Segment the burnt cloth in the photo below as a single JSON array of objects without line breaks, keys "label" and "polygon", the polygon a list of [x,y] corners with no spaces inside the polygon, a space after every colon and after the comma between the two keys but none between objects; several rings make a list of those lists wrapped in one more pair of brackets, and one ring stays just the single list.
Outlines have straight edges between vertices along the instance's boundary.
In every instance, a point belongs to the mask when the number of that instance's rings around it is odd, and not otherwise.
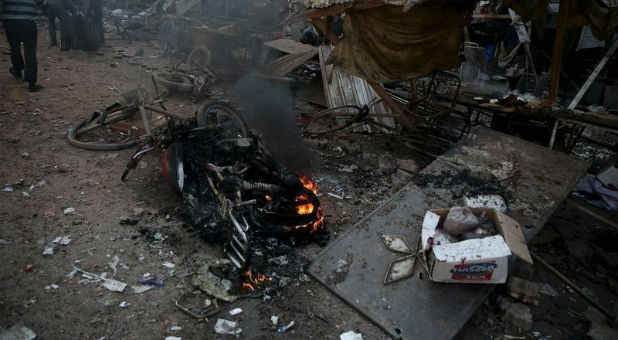
[{"label": "burnt cloth", "polygon": [[[570,28],[580,27],[589,24],[593,34],[597,39],[604,40],[610,38],[618,29],[618,6],[615,5],[616,2],[597,0],[570,0],[569,17],[568,22]],[[531,19],[544,14],[549,0],[504,0],[503,4],[513,9],[520,15],[526,19]],[[612,3],[612,7],[607,5]]]},{"label": "burnt cloth", "polygon": [[470,23],[472,11],[476,1],[462,0],[427,0],[417,4],[405,13],[402,6],[386,5],[381,7],[350,12],[346,14],[343,38],[336,46],[326,63],[333,64],[344,72],[356,75],[366,79],[381,82],[402,81],[427,75],[434,71],[451,69],[459,65],[461,58],[460,50],[463,40],[463,28]]}]

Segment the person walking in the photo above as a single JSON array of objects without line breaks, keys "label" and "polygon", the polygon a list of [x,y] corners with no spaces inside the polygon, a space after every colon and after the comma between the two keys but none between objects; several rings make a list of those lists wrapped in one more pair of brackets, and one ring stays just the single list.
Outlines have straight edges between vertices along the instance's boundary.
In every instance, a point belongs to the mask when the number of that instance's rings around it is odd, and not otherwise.
[{"label": "person walking", "polygon": [[70,12],[74,16],[76,12],[75,7],[71,1],[72,0],[47,0],[48,8],[48,26],[49,30],[50,42],[51,46],[57,46],[56,18],[60,19],[61,25],[61,28],[65,23],[63,18],[66,12]]},{"label": "person walking", "polygon": [[[41,90],[44,87],[37,83],[37,63],[36,54],[38,29],[35,21],[38,15],[37,8],[43,9],[47,6],[45,0],[21,0],[17,1],[7,0],[0,0],[0,18],[3,22],[8,43],[10,47],[10,57],[12,65],[9,71],[15,78],[22,79],[22,71],[24,72],[23,79],[29,83],[28,90],[34,92]],[[23,42],[24,52],[22,57],[21,46]]]}]

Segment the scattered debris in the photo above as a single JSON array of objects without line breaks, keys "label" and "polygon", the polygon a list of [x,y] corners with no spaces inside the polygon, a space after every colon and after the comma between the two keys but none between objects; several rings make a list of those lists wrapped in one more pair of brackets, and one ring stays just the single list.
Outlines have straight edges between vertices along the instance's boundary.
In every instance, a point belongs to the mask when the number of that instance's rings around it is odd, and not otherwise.
[{"label": "scattered debris", "polygon": [[343,200],[345,197],[342,195],[337,195],[333,193],[329,193],[331,192],[327,193],[328,196],[339,199],[339,200]]},{"label": "scattered debris", "polygon": [[464,202],[466,207],[473,208],[488,208],[495,209],[503,213],[507,213],[507,206],[505,201],[503,197],[499,195],[479,195],[470,198],[466,196],[464,198]]},{"label": "scattered debris", "polygon": [[134,225],[138,224],[140,220],[138,217],[130,216],[122,216],[120,219],[119,223],[122,225]]},{"label": "scattered debris", "polygon": [[228,302],[234,302],[239,296],[232,294],[232,283],[229,279],[222,278],[214,274],[211,268],[220,268],[224,266],[230,266],[231,264],[230,260],[221,259],[217,260],[211,260],[197,270],[192,282],[194,286],[205,292],[207,294],[216,298]]},{"label": "scattered debris", "polygon": [[550,284],[544,283],[545,284],[541,284],[539,288],[539,293],[545,295],[555,297],[559,295],[558,293]]},{"label": "scattered debris", "polygon": [[174,274],[175,270],[175,265],[173,263],[169,262],[165,262],[161,265],[167,269],[167,274],[171,276],[172,275]]},{"label": "scattered debris", "polygon": [[36,338],[36,333],[29,328],[22,326],[15,325],[7,329],[0,330],[0,339],[5,340],[31,340]]},{"label": "scattered debris", "polygon": [[115,276],[117,271],[117,267],[120,262],[120,260],[118,256],[116,255],[115,254],[112,261],[108,263],[108,265],[113,271],[113,275],[111,276]]},{"label": "scattered debris", "polygon": [[243,312],[244,311],[240,308],[235,308],[229,311],[230,316],[231,315],[234,316],[239,314]]},{"label": "scattered debris", "polygon": [[71,238],[68,236],[65,236],[61,237],[57,237],[51,242],[53,243],[62,245],[66,246],[67,245],[71,242]]},{"label": "scattered debris", "polygon": [[408,173],[414,173],[418,171],[418,166],[415,160],[411,159],[399,159],[397,163],[400,170],[402,170]]},{"label": "scattered debris", "polygon": [[271,323],[275,326],[277,326],[279,318],[278,316],[274,315],[272,316],[271,317]]},{"label": "scattered debris", "polygon": [[172,326],[170,329],[172,332],[176,332],[182,330],[182,327],[178,326],[174,325],[176,326]]},{"label": "scattered debris", "polygon": [[164,338],[166,339],[164,340],[182,340],[182,338],[181,337],[173,336],[168,336]]},{"label": "scattered debris", "polygon": [[14,192],[14,188],[10,186],[8,186],[3,189],[4,192],[8,192],[9,193]]},{"label": "scattered debris", "polygon": [[516,164],[510,161],[503,161],[498,164],[494,165],[493,167],[489,167],[489,172],[493,175],[500,181],[507,179],[513,176],[517,173]]},{"label": "scattered debris", "polygon": [[592,205],[600,208],[614,211],[618,210],[618,191],[611,189],[612,184],[609,178],[602,178],[609,184],[606,185],[597,177],[587,174],[579,180],[573,189],[572,194],[576,197],[583,200]]},{"label": "scattered debris", "polygon": [[63,211],[65,215],[74,215],[75,213],[75,208],[71,207],[67,207],[69,208],[64,209],[64,211]]},{"label": "scattered debris", "polygon": [[180,296],[175,302],[176,307],[188,315],[201,320],[206,320],[220,311],[217,301],[217,299],[204,298],[204,293],[199,291],[195,291],[190,293],[186,293]]},{"label": "scattered debris", "polygon": [[104,279],[102,285],[109,290],[113,292],[123,292],[127,285],[126,283],[113,279]]},{"label": "scattered debris", "polygon": [[46,290],[50,290],[52,289],[56,290],[60,288],[60,286],[56,284],[51,284],[45,287]]},{"label": "scattered debris", "polygon": [[515,276],[511,276],[508,280],[507,285],[507,291],[509,296],[519,301],[529,304],[538,305],[539,303],[539,285],[535,282],[528,281]]},{"label": "scattered debris", "polygon": [[155,288],[151,285],[132,285],[131,288],[136,294],[140,294],[153,288]]},{"label": "scattered debris", "polygon": [[363,340],[362,334],[361,333],[357,333],[353,331],[349,331],[340,334],[340,340]]},{"label": "scattered debris", "polygon": [[344,165],[340,166],[338,170],[339,172],[352,173],[357,170],[358,170],[358,166],[354,164],[350,164],[352,165]]},{"label": "scattered debris", "polygon": [[146,285],[157,286],[161,287],[165,285],[163,279],[153,276],[149,273],[146,273],[140,277],[139,282]]},{"label": "scattered debris", "polygon": [[293,327],[294,327],[295,323],[294,321],[290,321],[288,324],[277,329],[279,330],[276,330],[280,333],[284,333],[286,332]]},{"label": "scattered debris", "polygon": [[47,256],[52,256],[54,253],[54,245],[52,244],[45,246],[43,253],[42,251],[42,255]]},{"label": "scattered debris", "polygon": [[83,277],[87,280],[92,281],[97,281],[102,282],[102,285],[107,289],[114,292],[122,292],[126,288],[127,284],[121,281],[106,278],[106,273],[99,275],[85,271],[75,266],[74,265],[72,269],[66,277],[72,278],[77,272],[81,273]]},{"label": "scattered debris", "polygon": [[613,165],[608,167],[602,171],[596,176],[598,180],[602,182],[606,187],[611,188],[618,189],[618,168]]},{"label": "scattered debris", "polygon": [[596,309],[592,307],[588,307],[584,313],[585,317],[589,320],[591,324],[587,334],[590,339],[595,340],[613,340],[618,339],[618,330],[607,323],[607,319],[601,312]]},{"label": "scattered debris", "polygon": [[126,308],[131,305],[129,304],[131,303],[124,301],[122,301],[119,305],[120,308]]},{"label": "scattered debris", "polygon": [[397,168],[398,168],[397,164],[397,160],[391,155],[387,153],[386,153],[379,155],[378,162],[378,168],[381,173],[385,175],[389,175],[396,172]]},{"label": "scattered debris", "polygon": [[35,267],[34,268],[34,264],[28,264],[24,267],[24,271],[29,272],[33,271]]},{"label": "scattered debris", "polygon": [[218,319],[214,327],[215,332],[218,334],[226,334],[239,336],[242,331],[242,329],[237,327],[237,322],[231,321],[224,319]]},{"label": "scattered debris", "polygon": [[505,298],[500,304],[500,308],[502,311],[502,320],[508,323],[525,331],[529,331],[532,330],[532,315],[530,307],[524,304],[511,301]]}]

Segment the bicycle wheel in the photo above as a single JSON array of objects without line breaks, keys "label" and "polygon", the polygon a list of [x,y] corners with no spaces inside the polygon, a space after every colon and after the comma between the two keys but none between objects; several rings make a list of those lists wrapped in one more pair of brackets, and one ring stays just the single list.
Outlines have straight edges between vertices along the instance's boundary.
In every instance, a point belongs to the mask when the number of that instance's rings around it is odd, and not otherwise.
[{"label": "bicycle wheel", "polygon": [[211,128],[220,130],[226,138],[248,137],[249,129],[244,120],[231,105],[219,101],[207,102],[199,108],[197,115],[198,126]]},{"label": "bicycle wheel", "polygon": [[99,121],[102,115],[102,111],[97,111],[88,118],[80,122],[71,128],[68,133],[67,138],[70,144],[77,147],[90,150],[107,151],[119,150],[132,147],[139,143],[138,138],[133,138],[129,135],[110,129],[109,125],[125,120],[128,120],[134,117],[136,110],[127,110],[125,106],[119,105],[114,105],[104,110],[108,111],[103,122]]},{"label": "bicycle wheel", "polygon": [[342,106],[326,109],[317,113],[310,117],[306,124],[305,128],[303,132],[308,134],[315,135],[323,134],[345,129],[350,127],[356,123],[362,123],[359,121],[362,108],[354,105],[345,105]]}]

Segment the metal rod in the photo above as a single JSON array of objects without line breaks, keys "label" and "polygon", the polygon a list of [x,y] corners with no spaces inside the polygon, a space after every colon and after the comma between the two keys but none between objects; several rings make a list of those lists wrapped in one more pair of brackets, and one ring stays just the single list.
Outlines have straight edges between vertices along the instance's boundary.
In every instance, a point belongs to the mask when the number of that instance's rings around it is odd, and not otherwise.
[{"label": "metal rod", "polygon": [[556,120],[553,127],[548,148],[553,150],[553,146],[555,141],[556,135],[558,129],[559,121],[557,118]]},{"label": "metal rod", "polygon": [[572,0],[562,0],[560,3],[556,31],[552,53],[551,78],[549,94],[547,99],[551,102],[555,101],[558,93],[560,74],[562,67],[562,61],[564,53],[564,47],[565,35],[568,28],[568,23],[569,7],[571,6]]},{"label": "metal rod", "polygon": [[145,109],[156,112],[163,115],[171,118],[176,120],[183,121],[188,120],[188,118],[178,115],[174,114],[163,109],[158,107],[146,104],[144,107]]},{"label": "metal rod", "polygon": [[574,109],[586,93],[589,88],[593,82],[609,60],[618,47],[618,40],[614,42],[614,43],[606,53],[605,55],[597,65],[593,72],[590,75],[584,84],[569,105],[567,109]]},{"label": "metal rod", "polygon": [[594,307],[602,313],[607,317],[613,321],[614,317],[612,313],[607,310],[575,284],[569,279],[561,273],[554,267],[542,259],[537,255],[531,251],[532,258],[537,261],[541,264],[552,273],[571,287],[575,291]]},{"label": "metal rod", "polygon": [[147,135],[150,136],[152,135],[152,132],[149,121],[148,116],[145,109],[143,105],[139,105],[139,107],[138,107],[140,112],[143,125]]}]

